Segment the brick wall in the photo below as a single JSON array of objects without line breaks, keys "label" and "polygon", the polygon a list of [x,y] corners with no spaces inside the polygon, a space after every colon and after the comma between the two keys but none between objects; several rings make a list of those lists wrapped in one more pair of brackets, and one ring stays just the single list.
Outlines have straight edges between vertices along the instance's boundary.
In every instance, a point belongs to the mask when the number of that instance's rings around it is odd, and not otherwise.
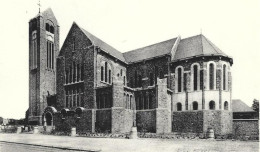
[{"label": "brick wall", "polygon": [[[46,10],[41,15],[29,21],[29,97],[30,95],[29,102],[29,121],[34,119],[38,119],[38,125],[42,125],[42,119],[41,115],[43,114],[44,108],[48,106],[46,100],[48,93],[52,95],[56,93],[55,76],[56,78],[56,58],[58,54],[59,50],[59,26],[55,17],[51,10]],[[53,69],[47,69],[47,46],[46,41],[47,43],[46,36],[45,23],[50,22],[50,20],[53,25],[54,29],[54,58]],[[31,68],[33,67],[32,58],[33,58],[32,41],[32,33],[36,30],[38,35],[36,36],[37,42],[37,65],[35,69]]]},{"label": "brick wall", "polygon": [[59,64],[57,64],[57,69],[59,69],[57,72],[57,105],[58,105],[57,109],[58,111],[65,107],[65,87],[70,88],[74,87],[76,88],[83,83],[79,84],[80,83],[74,84],[70,84],[65,86],[65,71],[69,71],[73,63],[78,64],[85,69],[83,70],[84,80],[83,85],[84,96],[81,104],[84,108],[89,109],[95,108],[95,99],[94,78],[95,74],[94,69],[94,60],[95,52],[91,42],[85,35],[77,25],[77,24],[73,23],[73,24],[62,47],[60,52],[58,62],[59,60]]},{"label": "brick wall", "polygon": [[215,135],[222,135],[231,134],[232,132],[232,112],[228,111],[218,110],[205,110],[203,111],[189,111],[177,112],[173,112],[172,125],[173,132],[185,132],[202,133],[206,133],[210,127],[214,130]]},{"label": "brick wall", "polygon": [[202,133],[203,131],[203,112],[201,111],[187,111],[183,112],[173,112],[172,123],[172,131],[175,132],[188,133],[186,132],[198,133]]},{"label": "brick wall", "polygon": [[220,135],[231,134],[232,132],[232,113],[231,111],[219,110],[205,110],[204,113],[204,118],[203,116],[204,124],[203,131],[206,132],[207,132],[208,128],[213,128],[215,135]]},{"label": "brick wall", "polygon": [[130,87],[135,88],[138,86],[135,86],[135,70],[137,73],[137,78],[138,80],[138,75],[141,75],[142,79],[142,87],[147,88],[149,85],[150,87],[150,73],[154,73],[153,74],[154,85],[155,84],[156,77],[155,79],[156,74],[159,78],[160,73],[162,73],[164,75],[168,74],[168,57],[162,57],[160,58],[154,59],[143,62],[134,63],[130,64],[129,65],[127,69],[127,76],[129,84]]},{"label": "brick wall", "polygon": [[94,110],[86,109],[85,110],[84,109],[80,118],[75,114],[67,115],[64,117],[62,117],[61,113],[55,113],[54,117],[54,121],[53,122],[55,126],[55,130],[57,131],[66,132],[70,133],[72,127],[76,127],[77,134],[78,133],[80,133],[93,132],[93,128],[95,127],[93,122],[95,121],[93,116],[95,116],[95,112]]},{"label": "brick wall", "polygon": [[156,133],[156,110],[154,109],[150,110],[137,110],[136,114],[136,118],[137,128],[138,132],[149,132]]},{"label": "brick wall", "polygon": [[111,118],[112,113],[111,109],[99,109],[97,110],[96,111],[96,116],[95,131],[98,132],[108,132],[110,133],[111,132],[111,128],[112,116]]},{"label": "brick wall", "polygon": [[251,140],[252,139],[259,139],[259,120],[257,119],[233,119],[233,131],[234,137],[235,135],[238,139],[239,137],[240,136],[249,136]]}]

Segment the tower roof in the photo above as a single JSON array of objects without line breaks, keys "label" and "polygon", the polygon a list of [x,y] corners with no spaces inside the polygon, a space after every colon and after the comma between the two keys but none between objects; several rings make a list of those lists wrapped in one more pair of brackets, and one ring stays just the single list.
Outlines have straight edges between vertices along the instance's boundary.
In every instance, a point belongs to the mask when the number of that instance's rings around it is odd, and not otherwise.
[{"label": "tower roof", "polygon": [[56,22],[57,25],[59,25],[59,24],[51,8],[48,8],[42,12],[38,13],[36,16],[31,19],[30,20],[30,21],[40,16],[47,16],[45,17],[49,16],[47,17],[52,16],[52,18],[54,18]]}]

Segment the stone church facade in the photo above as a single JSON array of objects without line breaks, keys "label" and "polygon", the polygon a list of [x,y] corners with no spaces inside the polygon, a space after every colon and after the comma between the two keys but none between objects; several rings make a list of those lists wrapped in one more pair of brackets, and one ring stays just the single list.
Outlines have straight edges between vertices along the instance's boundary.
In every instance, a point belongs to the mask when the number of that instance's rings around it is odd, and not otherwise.
[{"label": "stone church facade", "polygon": [[209,128],[213,128],[216,134],[227,134],[232,133],[232,113],[231,109],[232,93],[232,81],[231,68],[233,60],[212,43],[203,35],[198,35],[183,39],[179,36],[175,38],[134,50],[122,53],[82,28],[74,22],[60,50],[59,49],[59,25],[51,9],[47,9],[29,21],[29,54],[30,58],[29,81],[30,94],[29,103],[29,123],[33,125],[41,125],[54,128],[58,131],[65,131],[75,126],[78,132],[85,133],[89,132],[126,133],[130,131],[132,126],[136,126],[139,132],[165,133],[182,132],[205,133]]}]

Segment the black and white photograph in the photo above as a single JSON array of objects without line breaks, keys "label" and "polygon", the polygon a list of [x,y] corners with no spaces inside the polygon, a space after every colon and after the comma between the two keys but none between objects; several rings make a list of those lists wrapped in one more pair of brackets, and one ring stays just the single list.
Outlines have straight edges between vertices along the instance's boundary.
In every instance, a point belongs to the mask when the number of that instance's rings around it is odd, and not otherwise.
[{"label": "black and white photograph", "polygon": [[0,8],[0,54],[0,152],[58,152],[62,151],[109,152],[259,152],[259,144],[260,54],[260,0],[95,0],[2,0]]}]

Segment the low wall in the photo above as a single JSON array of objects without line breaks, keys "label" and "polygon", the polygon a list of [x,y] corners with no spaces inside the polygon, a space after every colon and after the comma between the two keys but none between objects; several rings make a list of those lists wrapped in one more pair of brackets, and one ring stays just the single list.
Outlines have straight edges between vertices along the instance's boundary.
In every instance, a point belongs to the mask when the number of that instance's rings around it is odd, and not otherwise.
[{"label": "low wall", "polygon": [[81,117],[77,117],[77,115],[75,114],[67,115],[64,117],[62,117],[61,113],[55,113],[54,117],[54,121],[53,121],[55,128],[56,131],[64,132],[69,134],[71,130],[72,127],[76,127],[76,129],[77,133],[92,132],[92,128],[94,127],[92,123],[92,119],[93,119],[92,115],[94,112],[93,110],[89,109],[85,110],[83,110]]},{"label": "low wall", "polygon": [[97,132],[110,133],[111,131],[111,109],[100,109],[96,110],[96,116],[95,131]]},{"label": "low wall", "polygon": [[203,133],[205,134],[210,127],[214,130],[215,135],[223,135],[232,134],[232,113],[231,111],[217,110],[203,110],[201,111],[187,111],[173,112],[172,119],[172,130],[173,132],[186,133]]},{"label": "low wall", "polygon": [[154,109],[150,110],[137,110],[136,113],[136,123],[138,132],[148,132],[155,133],[156,131],[156,110]]},{"label": "low wall", "polygon": [[259,120],[257,119],[233,119],[233,135],[237,137],[238,138],[242,137],[247,136],[251,139],[259,139]]},{"label": "low wall", "polygon": [[231,111],[221,110],[204,110],[203,113],[203,119],[204,123],[203,130],[204,133],[207,132],[208,128],[212,128],[214,131],[215,135],[221,135],[232,134],[232,117],[233,119],[232,113]]},{"label": "low wall", "polygon": [[201,111],[184,111],[180,112],[173,112],[172,119],[172,130],[173,132],[186,133],[190,132],[191,133],[202,133],[203,131],[203,112]]}]

